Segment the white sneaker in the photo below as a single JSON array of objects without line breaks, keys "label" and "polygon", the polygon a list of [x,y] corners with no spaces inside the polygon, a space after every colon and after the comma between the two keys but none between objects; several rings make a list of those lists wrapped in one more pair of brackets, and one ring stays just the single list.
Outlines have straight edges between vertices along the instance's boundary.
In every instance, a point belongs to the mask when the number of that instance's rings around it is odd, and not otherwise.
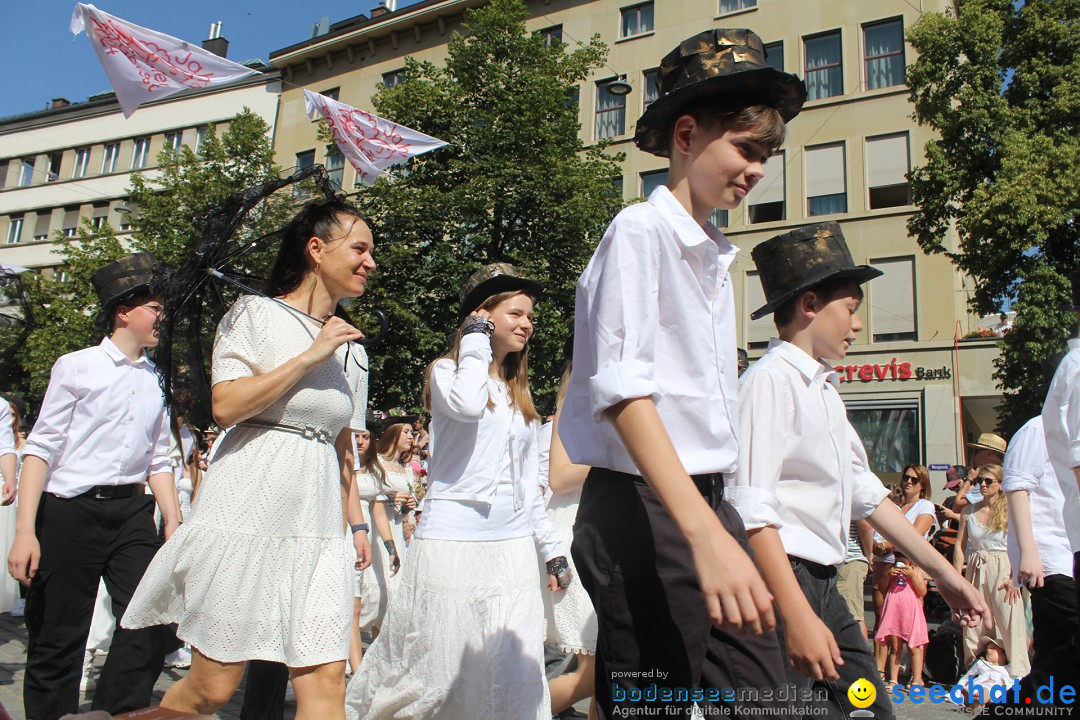
[{"label": "white sneaker", "polygon": [[23,617],[25,613],[25,599],[21,598],[16,601],[16,602],[10,613],[11,617]]},{"label": "white sneaker", "polygon": [[97,671],[94,664],[94,652],[88,649],[84,654],[81,677],[79,686],[80,692],[87,693],[96,689],[96,681]]},{"label": "white sneaker", "polygon": [[287,704],[292,705],[296,703],[296,699],[295,692],[290,682],[286,689],[284,702]]},{"label": "white sneaker", "polygon": [[186,668],[190,667],[192,660],[191,652],[184,647],[182,647],[169,654],[165,658],[165,667],[176,668]]}]

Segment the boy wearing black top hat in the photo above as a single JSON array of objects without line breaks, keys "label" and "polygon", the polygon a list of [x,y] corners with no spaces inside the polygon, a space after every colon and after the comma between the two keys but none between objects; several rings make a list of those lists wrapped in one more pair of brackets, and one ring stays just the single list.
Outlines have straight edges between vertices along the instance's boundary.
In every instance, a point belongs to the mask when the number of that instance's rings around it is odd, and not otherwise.
[{"label": "boy wearing black top hat", "polygon": [[[116,617],[122,617],[132,594],[159,545],[153,514],[155,499],[164,519],[166,538],[177,528],[179,517],[169,452],[169,422],[156,372],[143,350],[157,344],[156,328],[163,310],[162,297],[153,290],[156,266],[153,255],[140,252],[96,270],[92,279],[101,301],[97,324],[110,333],[99,345],[62,356],[55,363],[36,425],[28,438],[20,481],[16,536],[7,561],[12,576],[29,587],[25,617],[29,636],[24,687],[25,716],[37,720],[51,720],[78,710],[82,660],[100,577],[104,578]],[[148,706],[165,654],[165,628],[129,630],[117,627],[91,706],[115,714]],[[155,494],[144,494],[147,481]]]},{"label": "boy wearing black top hat", "polygon": [[773,312],[780,340],[773,339],[766,354],[743,376],[739,386],[740,463],[728,496],[745,523],[756,563],[775,599],[781,617],[780,633],[789,661],[788,680],[803,689],[817,683],[829,700],[813,711],[846,718],[853,709],[847,690],[860,678],[871,681],[878,691],[871,710],[876,718],[892,718],[892,699],[886,694],[864,636],[836,587],[836,567],[844,561],[849,522],[863,518],[936,579],[943,596],[972,624],[983,611],[980,595],[921,537],[888,496],[888,492],[871,470],[860,437],[848,421],[835,370],[823,359],[842,360],[862,327],[858,314],[863,296],[861,284],[881,274],[876,268],[854,265],[838,224],[822,223],[779,235],[758,245],[752,252],[768,303],[751,314],[754,319]]},{"label": "boy wearing black top hat", "polygon": [[[738,458],[736,390],[738,369],[730,266],[737,249],[707,220],[715,208],[734,209],[764,174],[764,163],[782,142],[786,123],[799,112],[807,94],[799,78],[767,67],[761,38],[746,29],[716,29],[690,37],[663,59],[657,80],[659,97],[638,121],[635,141],[641,149],[671,160],[668,182],[642,203],[623,210],[612,222],[577,285],[574,367],[558,431],[573,462],[593,467],[583,488],[572,554],[598,615],[596,698],[600,717],[640,714],[643,708],[663,706],[665,715],[688,714],[692,703],[716,709],[723,703],[751,709],[769,705],[784,677],[770,597],[749,556],[740,518],[723,501],[723,475],[734,471]],[[733,698],[720,696],[723,688],[742,690]]]}]

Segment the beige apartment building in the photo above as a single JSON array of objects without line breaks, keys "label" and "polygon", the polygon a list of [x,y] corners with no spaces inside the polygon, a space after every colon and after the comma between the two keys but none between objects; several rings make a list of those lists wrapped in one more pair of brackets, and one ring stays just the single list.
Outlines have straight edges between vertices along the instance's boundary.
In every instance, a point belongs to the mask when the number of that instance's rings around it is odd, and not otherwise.
[{"label": "beige apartment building", "polygon": [[[108,222],[122,234],[130,230],[131,213],[139,211],[125,202],[132,172],[142,172],[148,179],[158,176],[158,156],[164,148],[179,149],[183,144],[198,150],[208,126],[213,125],[219,133],[245,105],[274,127],[280,88],[278,75],[272,68],[258,64],[265,71],[229,86],[201,91],[189,91],[141,106],[130,118],[125,118],[111,90],[74,104],[58,97],[48,109],[0,119],[0,263],[25,267],[51,277],[62,272],[55,237],[57,231],[74,238],[82,218],[90,218],[95,225]],[[206,44],[220,49],[223,38]]]}]

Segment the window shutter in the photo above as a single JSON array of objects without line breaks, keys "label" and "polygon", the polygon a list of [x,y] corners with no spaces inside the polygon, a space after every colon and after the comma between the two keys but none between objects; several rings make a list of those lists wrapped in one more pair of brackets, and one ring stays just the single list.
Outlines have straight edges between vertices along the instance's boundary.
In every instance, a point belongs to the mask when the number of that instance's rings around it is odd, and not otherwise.
[{"label": "window shutter", "polygon": [[748,194],[746,200],[747,205],[752,205],[776,202],[783,202],[785,195],[785,154],[781,151],[772,156],[765,165],[765,175]]},{"label": "window shutter", "polygon": [[868,187],[875,188],[904,184],[908,181],[905,176],[909,169],[908,134],[903,134],[869,138],[866,142]]},{"label": "window shutter", "polygon": [[756,320],[750,320],[750,314],[767,303],[758,272],[747,272],[745,285],[746,289],[746,298],[745,313],[746,325],[745,340],[747,344],[758,342],[766,342],[776,334],[773,316],[770,314]]},{"label": "window shutter", "polygon": [[906,257],[883,260],[872,260],[871,264],[884,272],[883,276],[875,279],[868,285],[871,302],[871,331],[875,336],[915,332],[914,263],[914,258]]},{"label": "window shutter", "polygon": [[844,164],[844,145],[841,143],[832,145],[822,146],[806,149],[806,184],[808,197],[815,197],[845,193],[846,187]]}]

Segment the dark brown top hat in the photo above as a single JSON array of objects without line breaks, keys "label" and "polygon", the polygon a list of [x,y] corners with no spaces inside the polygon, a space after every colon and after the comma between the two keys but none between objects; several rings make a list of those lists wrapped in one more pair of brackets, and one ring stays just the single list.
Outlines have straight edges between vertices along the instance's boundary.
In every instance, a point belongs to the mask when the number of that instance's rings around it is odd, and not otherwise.
[{"label": "dark brown top hat", "polygon": [[489,297],[504,292],[519,290],[538,298],[543,289],[539,282],[522,277],[510,263],[496,263],[485,266],[470,276],[460,294],[461,306],[459,315],[463,318],[476,309]]},{"label": "dark brown top hat", "polygon": [[808,226],[775,236],[757,245],[751,254],[758,271],[767,302],[764,306],[751,313],[751,319],[757,319],[774,311],[785,302],[827,280],[838,278],[849,278],[860,284],[883,274],[880,270],[868,265],[855,266],[839,225],[833,221]]},{"label": "dark brown top hat", "polygon": [[118,303],[136,294],[151,291],[161,269],[152,253],[144,252],[125,257],[101,267],[92,274],[91,281],[100,299],[101,309],[94,322],[100,327],[107,326],[109,314]]},{"label": "dark brown top hat", "polygon": [[1080,270],[1074,270],[1069,275],[1071,284],[1072,304],[1063,307],[1063,310],[1080,311]]},{"label": "dark brown top hat", "polygon": [[786,123],[799,113],[807,97],[806,85],[797,76],[766,66],[764,45],[757,34],[747,29],[728,29],[720,28],[700,33],[685,40],[662,60],[657,76],[658,97],[646,110],[637,123],[634,141],[641,150],[663,157],[669,156],[669,128],[681,110],[690,103],[705,97],[729,94],[758,102],[776,108]]}]

